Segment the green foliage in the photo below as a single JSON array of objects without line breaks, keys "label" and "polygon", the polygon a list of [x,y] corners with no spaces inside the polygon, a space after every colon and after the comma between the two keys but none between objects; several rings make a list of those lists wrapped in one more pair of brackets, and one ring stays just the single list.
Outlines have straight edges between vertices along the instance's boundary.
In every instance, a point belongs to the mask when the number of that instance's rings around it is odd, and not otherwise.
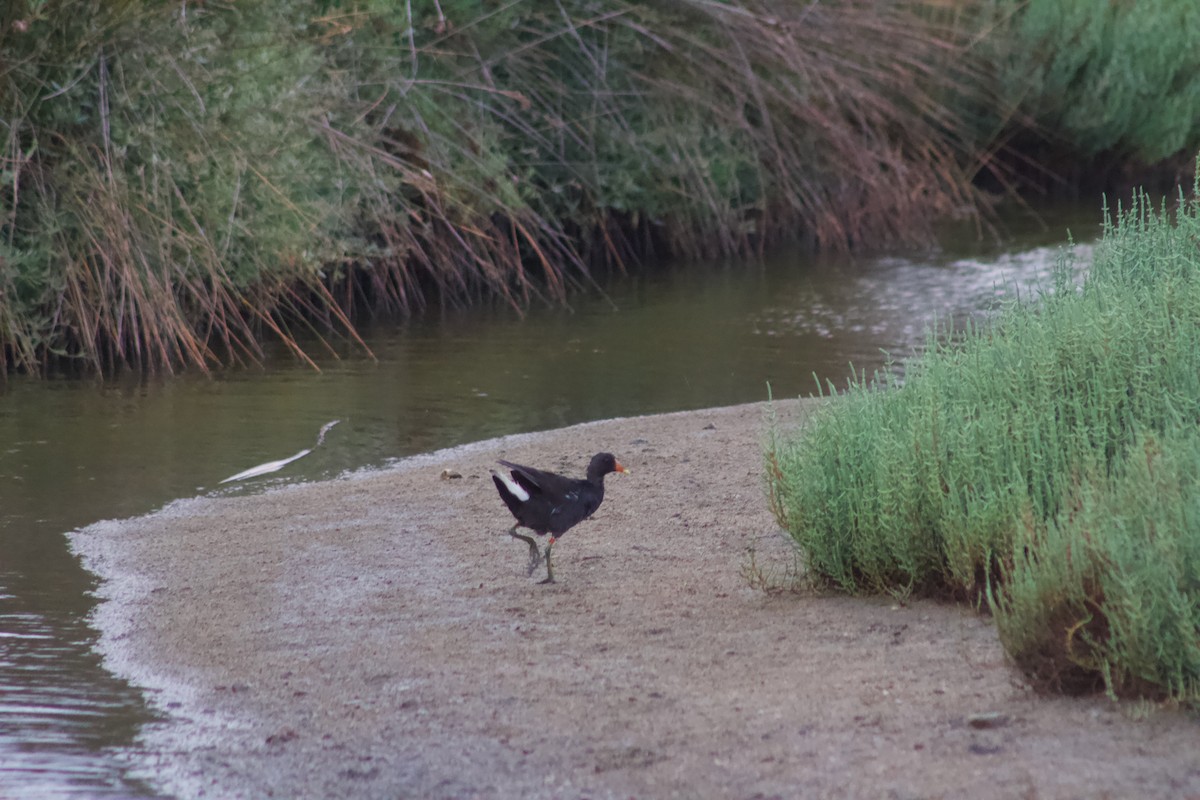
[{"label": "green foliage", "polygon": [[1161,436],[1138,435],[1125,455],[1109,473],[1096,469],[1084,475],[1064,508],[1050,521],[1030,520],[1018,529],[1015,551],[993,605],[1002,642],[1017,664],[1041,687],[1071,692],[1105,686],[1111,695],[1141,695],[1200,703],[1200,516],[1200,439],[1193,429],[1178,429]]},{"label": "green foliage", "polygon": [[1102,2],[1095,0],[995,0],[996,14],[1002,25],[989,43],[997,52],[997,92],[1008,99],[1004,105],[1085,157],[1105,152],[1130,154],[1150,164],[1180,153],[1190,154],[1200,147],[1200,5],[1174,0],[1142,0],[1136,3]]},{"label": "green foliage", "polygon": [[5,277],[20,290],[6,296],[4,355],[19,367],[34,370],[47,355],[84,357],[99,369],[129,362],[151,368],[187,363],[206,368],[220,358],[258,358],[256,319],[279,329],[270,312],[281,296],[272,287],[310,280],[332,252],[328,242],[339,225],[336,164],[311,123],[321,112],[305,89],[322,60],[305,37],[306,21],[261,3],[217,12],[146,2],[97,2],[33,4],[3,42],[2,102],[7,113],[6,182],[1,193]]},{"label": "green foliage", "polygon": [[[1144,690],[1148,681],[1172,696],[1195,699],[1197,616],[1173,616],[1187,599],[1196,608],[1197,489],[1194,438],[1182,435],[1200,419],[1200,206],[1190,200],[1175,217],[1137,196],[1129,210],[1108,226],[1086,279],[1077,286],[1069,252],[1059,265],[1053,287],[1032,306],[1017,306],[953,339],[931,340],[924,354],[908,366],[903,385],[888,375],[854,381],[846,395],[824,406],[804,431],[790,438],[775,435],[766,453],[772,504],[815,577],[849,591],[915,591],[975,598],[992,593],[1012,656],[1044,684],[1078,685],[1082,678],[1060,668],[1065,662],[1088,664],[1088,678],[1121,693]],[[1063,629],[1085,620],[1089,654],[1074,658],[1082,640],[1062,638]],[[1175,631],[1151,652],[1147,631]],[[1164,506],[1155,514],[1143,514],[1149,502]]]}]

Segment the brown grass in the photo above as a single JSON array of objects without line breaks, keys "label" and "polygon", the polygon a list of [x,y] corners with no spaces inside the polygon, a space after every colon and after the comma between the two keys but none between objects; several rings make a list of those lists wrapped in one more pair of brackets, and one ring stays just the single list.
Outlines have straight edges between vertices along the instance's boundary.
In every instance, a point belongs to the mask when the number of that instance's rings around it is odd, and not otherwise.
[{"label": "brown grass", "polygon": [[[334,354],[330,336],[358,340],[353,323],[365,315],[408,315],[436,305],[468,305],[492,297],[519,310],[534,302],[562,303],[577,290],[595,286],[594,268],[622,270],[644,258],[747,257],[791,239],[837,249],[929,241],[935,220],[977,211],[970,178],[977,166],[968,128],[950,111],[977,87],[961,26],[919,4],[747,2],[628,3],[610,0],[596,7],[503,5],[476,18],[454,17],[449,9],[410,19],[402,9],[308,19],[299,0],[278,7],[309,26],[272,24],[261,9],[199,7],[187,18],[130,0],[112,7],[96,1],[78,11],[88,25],[26,9],[32,26],[26,39],[0,32],[0,70],[10,115],[3,156],[7,246],[14,252],[40,250],[33,291],[17,292],[7,269],[0,304],[0,359],[3,367],[37,371],[63,355],[102,372],[126,365],[148,370],[258,363],[264,336],[281,340],[301,361],[317,366],[301,339]],[[45,63],[61,63],[91,120],[77,129],[55,129],[38,116],[66,78],[36,72]],[[246,111],[212,88],[224,81],[239,95],[281,97],[280,105]],[[238,66],[245,52],[272,55],[263,73]]]}]

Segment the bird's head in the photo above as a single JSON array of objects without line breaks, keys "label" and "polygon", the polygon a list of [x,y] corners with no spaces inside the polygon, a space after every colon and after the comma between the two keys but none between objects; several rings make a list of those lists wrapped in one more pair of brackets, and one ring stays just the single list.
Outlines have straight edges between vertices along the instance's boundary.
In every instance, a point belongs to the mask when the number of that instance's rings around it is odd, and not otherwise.
[{"label": "bird's head", "polygon": [[594,481],[601,478],[605,475],[615,472],[628,474],[630,472],[616,460],[613,454],[609,453],[598,453],[591,460],[588,470],[588,479]]}]

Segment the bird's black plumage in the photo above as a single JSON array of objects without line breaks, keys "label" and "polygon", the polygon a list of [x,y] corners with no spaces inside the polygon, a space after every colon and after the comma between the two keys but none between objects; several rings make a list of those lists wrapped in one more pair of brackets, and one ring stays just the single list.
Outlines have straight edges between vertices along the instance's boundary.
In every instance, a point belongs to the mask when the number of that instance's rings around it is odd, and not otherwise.
[{"label": "bird's black plumage", "polygon": [[549,557],[551,547],[565,532],[593,514],[604,499],[604,476],[610,473],[626,471],[611,453],[599,453],[591,459],[585,479],[576,479],[503,460],[498,462],[509,471],[509,475],[502,475],[493,470],[492,477],[501,497],[518,523],[509,531],[511,535],[528,543],[531,552],[530,574],[542,560],[533,539],[516,533],[518,527],[528,528],[538,535],[551,535],[545,553],[548,575],[547,582],[554,582]]}]

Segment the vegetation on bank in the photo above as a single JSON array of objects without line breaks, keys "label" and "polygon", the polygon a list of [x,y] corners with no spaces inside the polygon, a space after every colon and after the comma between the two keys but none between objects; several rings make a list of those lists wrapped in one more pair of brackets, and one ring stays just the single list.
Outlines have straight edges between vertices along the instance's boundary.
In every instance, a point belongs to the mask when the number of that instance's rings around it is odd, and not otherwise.
[{"label": "vegetation on bank", "polygon": [[[519,307],[539,297],[558,302],[599,268],[620,268],[647,255],[684,257],[753,253],[788,238],[830,248],[923,240],[937,219],[976,208],[975,178],[1011,187],[1021,161],[1005,144],[1029,130],[1087,154],[1108,150],[1149,160],[1195,145],[1195,30],[1169,0],[1097,10],[1077,0],[978,0],[956,4],[843,0],[799,4],[767,0],[480,4],[472,1],[274,0],[252,3],[189,3],[154,0],[11,0],[0,7],[0,363],[33,373],[64,360],[102,371],[124,366],[165,369],[258,361],[264,338],[279,338],[306,359],[296,339],[306,333],[352,335],[356,318],[496,298]],[[1080,111],[1099,103],[1107,116]]]},{"label": "vegetation on bank", "polygon": [[457,304],[494,296],[519,306],[538,296],[560,301],[598,265],[619,267],[650,252],[686,256],[750,253],[801,231],[822,247],[922,235],[936,216],[969,206],[962,139],[944,108],[961,88],[960,50],[950,33],[898,5],[665,3],[514,3],[279,0],[235,4],[92,0],[22,0],[0,11],[0,114],[5,120],[0,338],[5,366],[36,371],[51,354],[82,358],[99,370],[128,363],[147,368],[255,361],[263,333],[294,343],[297,325],[348,331],[357,314],[412,312],[430,303]]},{"label": "vegetation on bank", "polygon": [[1159,696],[1200,703],[1200,388],[1200,200],[1190,199],[1173,215],[1136,195],[1130,207],[1109,223],[1081,285],[1068,251],[1045,294],[947,340],[931,337],[927,351],[907,366],[903,380],[890,375],[857,378],[837,403],[825,405],[801,433],[776,432],[766,451],[771,501],[779,521],[790,531],[814,580],[846,590],[984,598],[995,613],[1002,642],[1013,660],[1039,688],[1077,692],[1103,687],[1115,695]]},{"label": "vegetation on bank", "polygon": [[1097,3],[1086,0],[996,0],[996,20],[1001,21],[1003,34],[991,39],[996,51],[988,60],[995,65],[996,93],[1004,98],[1000,105],[1030,123],[1012,133],[1022,138],[1021,148],[1036,149],[1035,138],[1046,146],[1099,169],[1092,157],[1102,156],[1118,168],[1129,166],[1130,158],[1149,165],[1182,155],[1190,168],[1200,134],[1200,4],[1163,0],[1140,0],[1136,3]]}]

